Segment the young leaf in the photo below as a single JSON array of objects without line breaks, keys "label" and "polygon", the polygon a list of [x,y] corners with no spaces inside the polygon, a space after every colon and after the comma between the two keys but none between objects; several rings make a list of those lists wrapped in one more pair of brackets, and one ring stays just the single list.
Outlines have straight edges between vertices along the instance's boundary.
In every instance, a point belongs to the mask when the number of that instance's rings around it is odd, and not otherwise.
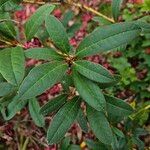
[{"label": "young leaf", "polygon": [[62,52],[67,53],[69,52],[70,48],[70,46],[67,34],[65,30],[65,29],[60,21],[53,16],[49,15],[51,16],[47,15],[45,22],[46,24],[46,28],[49,34],[51,40],[54,42],[55,46],[59,48]]},{"label": "young leaf", "polygon": [[23,49],[20,47],[16,47],[14,48],[8,48],[1,51],[0,52],[0,72],[6,80],[10,83],[14,85],[19,85],[22,80],[24,76],[25,68],[25,59]]},{"label": "young leaf", "polygon": [[112,3],[112,11],[113,17],[115,20],[116,21],[117,21],[120,13],[120,8],[123,1],[124,0],[113,0]]},{"label": "young leaf", "polygon": [[28,58],[38,59],[45,60],[63,60],[63,57],[58,54],[54,49],[50,48],[32,48],[25,51],[25,56]]},{"label": "young leaf", "polygon": [[91,80],[101,83],[110,83],[114,82],[114,78],[113,77],[109,72],[109,71],[102,66],[98,64],[93,63],[89,61],[83,60],[78,60],[80,61],[76,61],[74,64],[74,66],[79,73],[88,78]]},{"label": "young leaf", "polygon": [[88,132],[88,129],[87,120],[82,110],[80,109],[78,113],[77,120],[77,121],[79,124],[82,130],[86,133]]},{"label": "young leaf", "polygon": [[44,127],[45,123],[44,117],[39,113],[40,107],[40,106],[36,98],[32,98],[34,99],[30,99],[29,102],[29,111],[32,118],[36,125],[40,127]]},{"label": "young leaf", "polygon": [[74,68],[73,73],[73,77],[75,86],[80,95],[83,99],[86,102],[92,107],[99,111],[104,111],[106,106],[106,104],[104,96],[102,92],[98,86],[94,83],[78,73]]},{"label": "young leaf", "polygon": [[16,39],[16,35],[17,35],[15,28],[15,27],[12,21],[11,20],[10,22],[11,18],[8,12],[2,12],[4,13],[0,12],[0,20],[5,20],[7,21],[0,22],[0,34],[1,34],[5,37],[9,39]]},{"label": "young leaf", "polygon": [[56,83],[60,81],[64,75],[67,69],[67,64],[64,64],[55,62],[53,63],[46,63],[36,67],[32,69],[22,83],[19,89],[18,93],[20,97],[20,99],[25,100],[25,99],[29,99],[41,94],[46,90],[51,87]]},{"label": "young leaf", "polygon": [[44,115],[48,115],[48,114],[53,112],[54,111],[58,110],[66,101],[67,99],[67,95],[63,94],[59,96],[55,98],[54,98],[47,103],[43,106],[42,107],[40,110],[40,114]]},{"label": "young leaf", "polygon": [[10,84],[6,82],[1,82],[0,85],[0,97],[4,96],[8,94],[13,90],[13,86]]},{"label": "young leaf", "polygon": [[131,114],[133,111],[132,107],[128,104],[122,100],[119,99],[114,97],[111,97],[107,95],[105,95],[105,97],[107,104],[107,108],[108,116],[111,121],[115,121],[116,122],[120,121]]},{"label": "young leaf", "polygon": [[55,143],[57,143],[61,140],[76,118],[78,114],[78,111],[80,107],[80,102],[79,97],[75,97],[75,98],[65,104],[58,112],[54,117],[51,123],[47,133],[47,139],[49,144],[51,145]]},{"label": "young leaf", "polygon": [[47,4],[42,6],[41,6],[29,19],[26,23],[25,26],[25,32],[27,40],[31,40],[34,36],[38,30],[40,26],[41,26],[45,19],[46,15],[50,14],[54,9],[55,7],[56,6]]},{"label": "young leaf", "polygon": [[128,44],[138,37],[139,36],[141,32],[141,28],[133,22],[127,22],[123,23],[119,23],[111,25],[104,27],[100,27],[98,28],[94,31],[81,42],[77,49],[77,51],[76,55],[81,58],[87,56],[96,54],[100,52],[105,51],[111,50],[123,45]]},{"label": "young leaf", "polygon": [[87,108],[87,115],[90,126],[97,138],[103,143],[107,145],[111,145],[113,137],[112,131],[110,127],[109,123],[103,112],[96,111],[96,110],[89,106]]}]

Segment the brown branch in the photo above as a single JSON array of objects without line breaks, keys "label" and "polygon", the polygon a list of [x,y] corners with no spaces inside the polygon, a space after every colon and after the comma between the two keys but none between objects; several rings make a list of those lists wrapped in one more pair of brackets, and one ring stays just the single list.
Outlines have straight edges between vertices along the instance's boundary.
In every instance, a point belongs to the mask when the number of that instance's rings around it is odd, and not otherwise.
[{"label": "brown branch", "polygon": [[[86,5],[82,4],[78,2],[79,3],[76,3],[71,0],[66,0],[65,3],[70,5],[73,6],[81,8],[79,9],[84,9],[90,12],[103,18],[113,23],[115,22],[113,19],[106,16],[92,8]],[[27,0],[23,0],[23,3],[27,3],[34,4],[43,5],[47,3],[45,2],[39,2]],[[48,2],[54,4],[59,5],[62,3],[60,2],[55,2],[51,1],[53,2]]]}]

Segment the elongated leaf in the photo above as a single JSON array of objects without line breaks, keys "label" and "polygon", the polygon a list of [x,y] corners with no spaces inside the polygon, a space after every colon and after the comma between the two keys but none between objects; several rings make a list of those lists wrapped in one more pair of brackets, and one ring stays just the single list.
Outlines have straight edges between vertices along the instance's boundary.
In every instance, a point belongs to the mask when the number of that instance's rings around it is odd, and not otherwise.
[{"label": "elongated leaf", "polygon": [[[14,24],[12,23],[14,22],[8,21],[3,21],[5,22],[0,22],[0,34],[1,34],[5,37],[9,38],[10,39],[16,39],[16,35],[17,35]],[[11,20],[9,13],[7,12],[4,13],[0,12],[0,20]]]},{"label": "elongated leaf", "polygon": [[81,58],[87,56],[110,50],[117,48],[120,46],[127,44],[128,44],[138,37],[139,36],[141,32],[141,28],[133,22],[126,22],[124,23],[119,23],[111,25],[104,27],[100,27],[98,28],[94,31],[82,41],[77,49],[77,51],[76,55]]},{"label": "elongated leaf", "polygon": [[105,98],[104,97],[102,92],[98,86],[94,83],[78,73],[74,68],[73,74],[74,82],[76,88],[80,95],[83,99],[86,102],[92,107],[99,111],[104,111],[106,106]]},{"label": "elongated leaf", "polygon": [[55,7],[56,6],[47,4],[42,6],[31,16],[31,18],[26,22],[25,27],[25,32],[27,39],[27,40],[31,40],[34,36],[38,30],[40,26],[41,26],[45,19],[46,15],[50,14],[54,9]]},{"label": "elongated leaf", "polygon": [[117,21],[120,13],[121,3],[122,5],[123,0],[113,0],[112,3],[112,11],[113,17],[115,20],[116,21]]},{"label": "elongated leaf", "polygon": [[36,125],[40,127],[44,127],[45,123],[44,117],[39,113],[40,107],[39,103],[38,103],[37,99],[33,98],[34,99],[30,99],[29,102],[29,111],[32,118]]},{"label": "elongated leaf", "polygon": [[28,99],[24,100],[23,101],[19,99],[18,95],[16,96],[15,96],[9,104],[7,109],[2,111],[3,116],[5,120],[9,120],[13,118],[17,112],[18,112],[25,107],[25,106],[28,102]]},{"label": "elongated leaf", "polygon": [[132,107],[128,104],[122,100],[119,99],[114,97],[111,97],[107,95],[105,95],[105,97],[107,104],[107,108],[108,116],[111,121],[116,121],[114,122],[120,121],[131,114],[133,111]]},{"label": "elongated leaf", "polygon": [[25,56],[29,58],[37,59],[46,60],[63,60],[63,57],[58,54],[54,49],[50,48],[32,48],[25,51]]},{"label": "elongated leaf", "polygon": [[52,40],[56,47],[57,47],[63,52],[68,53],[70,49],[70,46],[67,34],[65,30],[65,29],[60,21],[53,16],[49,15],[51,16],[47,16],[46,19],[46,28],[49,34],[51,40]]},{"label": "elongated leaf", "polygon": [[76,118],[78,114],[78,111],[80,107],[80,102],[79,97],[75,97],[75,98],[65,104],[58,112],[54,117],[51,123],[47,133],[47,138],[48,142],[50,145],[56,143],[57,143],[61,140]]},{"label": "elongated leaf", "polygon": [[75,64],[74,62],[76,70],[81,74],[86,77],[94,81],[102,83],[110,83],[114,82],[114,78],[113,77],[109,72],[108,70],[107,70],[102,66],[98,64],[93,63],[85,60],[78,60],[80,61],[76,61]]},{"label": "elongated leaf", "polygon": [[6,82],[2,82],[1,84],[0,82],[0,97],[3,96],[7,95],[8,94],[12,91],[13,87],[12,85]]},{"label": "elongated leaf", "polygon": [[77,120],[82,130],[86,133],[88,132],[88,129],[87,120],[82,110],[80,109],[78,113]]},{"label": "elongated leaf", "polygon": [[24,76],[25,68],[25,61],[23,49],[20,47],[14,47],[16,48],[11,48],[5,49],[1,51],[0,52],[0,72],[6,80],[10,83],[15,85],[19,85],[22,80]]},{"label": "elongated leaf", "polygon": [[0,0],[0,7],[1,7],[9,0]]},{"label": "elongated leaf", "polygon": [[57,63],[46,63],[32,69],[24,80],[20,87],[18,92],[20,97],[20,99],[24,100],[25,99],[29,99],[41,94],[47,89],[53,86],[55,83],[60,81],[64,75],[67,69],[67,64]]},{"label": "elongated leaf", "polygon": [[89,106],[87,108],[87,115],[90,126],[97,138],[103,143],[109,145],[111,145],[113,137],[112,131],[110,127],[109,123],[103,112],[101,112],[97,111]]},{"label": "elongated leaf", "polygon": [[61,95],[51,100],[43,106],[42,107],[40,110],[40,112],[42,115],[46,115],[53,112],[54,111],[58,110],[66,101],[67,99],[67,95],[63,94],[64,95]]}]

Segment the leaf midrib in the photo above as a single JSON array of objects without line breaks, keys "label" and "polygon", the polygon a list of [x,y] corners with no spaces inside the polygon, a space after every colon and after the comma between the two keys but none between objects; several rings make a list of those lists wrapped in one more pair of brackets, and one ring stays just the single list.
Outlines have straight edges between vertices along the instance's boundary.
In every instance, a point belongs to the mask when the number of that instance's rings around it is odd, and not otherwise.
[{"label": "leaf midrib", "polygon": [[135,31],[142,30],[140,28],[138,29],[130,30],[121,32],[116,34],[114,34],[103,39],[97,42],[94,42],[94,44],[91,44],[91,45],[80,50],[79,48],[76,55],[78,55],[84,51],[86,51],[86,49],[92,47],[93,45],[97,45],[97,44],[106,40],[111,37],[125,33],[133,31]]},{"label": "leaf midrib", "polygon": [[[41,80],[47,76],[50,72],[52,72],[59,67],[64,65],[65,67],[65,64],[61,65],[59,65],[53,69],[48,72],[48,73],[43,76],[38,80],[37,81]],[[31,88],[35,86],[34,85],[38,82],[35,82],[33,85],[24,92],[20,98],[20,100],[22,96],[23,97],[28,91],[30,91]],[[57,75],[57,79],[58,77],[60,75]]]},{"label": "leaf midrib", "polygon": [[[68,115],[64,115],[63,121],[59,123],[59,126],[56,131],[54,135],[51,140],[52,142],[53,140],[54,139],[56,134],[58,131],[60,127],[63,123],[64,122],[66,122],[66,118],[69,118]],[[78,104],[79,99],[79,97],[74,104],[75,105],[72,105],[71,109],[70,109],[65,113],[67,114],[71,114],[68,112],[71,112],[74,108],[76,104],[77,102]]]}]

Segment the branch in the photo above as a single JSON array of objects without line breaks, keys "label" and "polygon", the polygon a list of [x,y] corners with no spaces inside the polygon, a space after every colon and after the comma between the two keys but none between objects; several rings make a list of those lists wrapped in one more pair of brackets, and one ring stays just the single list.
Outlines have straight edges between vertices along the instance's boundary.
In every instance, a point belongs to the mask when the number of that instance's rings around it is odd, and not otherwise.
[{"label": "branch", "polygon": [[[94,14],[99,16],[113,23],[115,22],[113,19],[106,16],[101,13],[86,5],[82,4],[78,2],[79,3],[76,3],[71,0],[66,0],[65,3],[70,5],[73,6],[81,8],[79,9],[84,9],[88,11],[93,13]],[[27,0],[23,0],[23,3],[27,3],[34,4],[43,5],[47,3],[45,2],[39,2]],[[56,2],[50,1],[52,2],[48,2],[53,4],[60,5],[61,4],[61,0],[60,2]]]}]

